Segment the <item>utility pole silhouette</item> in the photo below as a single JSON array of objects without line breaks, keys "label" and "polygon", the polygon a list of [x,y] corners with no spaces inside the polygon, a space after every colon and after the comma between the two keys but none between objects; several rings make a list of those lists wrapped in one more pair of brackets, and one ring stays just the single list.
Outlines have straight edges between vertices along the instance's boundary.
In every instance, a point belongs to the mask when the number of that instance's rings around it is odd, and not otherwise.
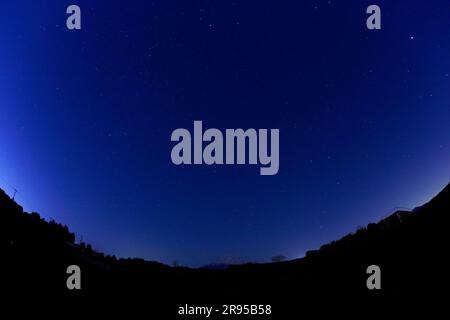
[{"label": "utility pole silhouette", "polygon": [[15,197],[18,191],[18,190],[14,188],[14,193],[12,199],[13,200],[15,200]]}]

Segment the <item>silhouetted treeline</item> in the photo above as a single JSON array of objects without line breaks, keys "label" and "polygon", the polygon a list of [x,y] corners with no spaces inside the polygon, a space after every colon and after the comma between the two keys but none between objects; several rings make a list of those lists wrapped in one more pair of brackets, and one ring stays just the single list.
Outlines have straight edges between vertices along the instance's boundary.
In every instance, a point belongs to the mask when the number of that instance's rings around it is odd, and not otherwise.
[{"label": "silhouetted treeline", "polygon": [[[412,211],[399,211],[386,218],[323,246],[318,250],[310,250],[303,259],[286,261],[280,256],[273,260],[277,263],[235,265],[225,268],[213,268],[193,269],[181,267],[170,267],[164,264],[137,259],[120,259],[93,250],[91,244],[75,243],[75,236],[67,226],[59,224],[54,221],[46,222],[36,213],[25,213],[21,207],[0,189],[1,245],[1,255],[8,276],[3,287],[14,292],[44,292],[48,294],[57,294],[59,298],[76,296],[89,298],[111,296],[122,299],[143,299],[157,307],[169,303],[169,309],[181,304],[196,302],[221,304],[230,303],[282,304],[284,312],[300,301],[308,305],[313,301],[339,301],[347,303],[389,304],[393,301],[400,302],[419,297],[428,298],[437,296],[447,276],[448,232],[448,216],[450,212],[450,184],[431,201]],[[66,287],[66,267],[72,264],[80,265],[82,272],[82,291],[69,291]],[[368,290],[366,284],[368,265],[379,265],[382,271],[382,291]]]}]

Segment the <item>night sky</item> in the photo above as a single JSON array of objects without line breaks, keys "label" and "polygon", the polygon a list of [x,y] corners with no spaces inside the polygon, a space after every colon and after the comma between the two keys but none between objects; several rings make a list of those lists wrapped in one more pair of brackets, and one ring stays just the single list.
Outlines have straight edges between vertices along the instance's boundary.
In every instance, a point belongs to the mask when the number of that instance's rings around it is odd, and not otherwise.
[{"label": "night sky", "polygon": [[[412,208],[428,200],[450,181],[450,3],[446,1],[204,1],[169,0],[151,1],[15,1],[0,2],[0,186],[12,196],[14,187],[19,190],[16,199],[28,211],[37,211],[46,219],[52,218],[69,226],[79,239],[106,253],[195,266],[213,263],[263,262],[278,254],[293,258],[377,220],[398,206]],[[177,128],[193,129],[193,120],[202,120],[204,128],[280,128],[280,169],[276,176],[260,176],[259,165],[174,166],[169,155],[174,145],[169,136]],[[70,32],[66,27],[66,7],[74,2],[82,9],[82,30]],[[371,31],[366,28],[366,7],[378,3],[382,13],[382,29]]]}]

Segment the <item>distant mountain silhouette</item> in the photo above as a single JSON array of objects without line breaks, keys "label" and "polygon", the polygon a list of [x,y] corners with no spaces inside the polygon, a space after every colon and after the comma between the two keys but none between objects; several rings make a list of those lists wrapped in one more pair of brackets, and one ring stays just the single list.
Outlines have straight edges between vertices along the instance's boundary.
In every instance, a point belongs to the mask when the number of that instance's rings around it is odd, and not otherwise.
[{"label": "distant mountain silhouette", "polygon": [[225,270],[230,267],[230,264],[220,263],[211,263],[213,264],[208,264],[201,267],[201,269],[218,270]]},{"label": "distant mountain silhouette", "polygon": [[[279,312],[287,312],[301,301],[306,305],[314,301],[338,301],[345,303],[389,304],[420,297],[427,298],[439,296],[439,291],[446,288],[444,284],[448,276],[448,248],[449,228],[447,223],[450,212],[450,184],[429,202],[411,211],[398,211],[378,222],[369,225],[315,250],[308,251],[305,258],[275,263],[221,266],[213,265],[198,269],[179,267],[170,267],[161,263],[146,261],[142,259],[120,259],[93,250],[91,245],[75,243],[75,236],[68,227],[52,221],[47,222],[36,213],[27,213],[0,188],[1,255],[6,277],[3,281],[2,287],[9,292],[29,292],[54,295],[61,299],[73,297],[97,297],[114,296],[123,299],[143,299],[161,309],[164,301],[172,314],[177,305],[194,302],[221,304],[230,303],[268,303],[281,305]],[[82,271],[82,291],[71,291],[66,288],[66,267],[73,264],[79,265]],[[367,267],[374,264],[380,266],[382,273],[382,290],[368,290],[366,286]]]}]

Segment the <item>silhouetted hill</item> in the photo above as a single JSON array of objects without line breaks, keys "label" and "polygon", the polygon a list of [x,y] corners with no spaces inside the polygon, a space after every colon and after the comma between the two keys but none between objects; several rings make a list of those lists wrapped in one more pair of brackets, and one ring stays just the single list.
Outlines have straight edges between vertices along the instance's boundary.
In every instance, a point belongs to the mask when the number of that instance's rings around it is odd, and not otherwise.
[{"label": "silhouetted hill", "polygon": [[[178,305],[195,302],[221,304],[231,302],[282,305],[285,312],[295,305],[296,301],[302,301],[307,305],[313,301],[339,301],[343,303],[385,303],[397,302],[419,297],[423,299],[438,296],[439,290],[444,289],[447,275],[448,233],[448,215],[450,211],[450,184],[429,202],[412,211],[398,211],[386,218],[323,246],[318,250],[310,250],[303,259],[275,263],[235,265],[224,268],[212,268],[194,269],[179,267],[174,268],[157,262],[151,262],[140,259],[120,259],[94,251],[90,245],[75,243],[75,237],[68,227],[52,221],[46,222],[36,213],[27,213],[1,189],[0,191],[1,243],[1,255],[7,276],[3,287],[10,292],[34,292],[57,295],[60,300],[66,297],[97,297],[114,296],[123,299],[144,299],[160,307],[164,301],[172,311]],[[82,271],[82,291],[69,291],[66,287],[66,267],[72,264],[79,265]],[[366,286],[366,268],[374,264],[380,266],[382,273],[382,290],[368,290]]]}]

